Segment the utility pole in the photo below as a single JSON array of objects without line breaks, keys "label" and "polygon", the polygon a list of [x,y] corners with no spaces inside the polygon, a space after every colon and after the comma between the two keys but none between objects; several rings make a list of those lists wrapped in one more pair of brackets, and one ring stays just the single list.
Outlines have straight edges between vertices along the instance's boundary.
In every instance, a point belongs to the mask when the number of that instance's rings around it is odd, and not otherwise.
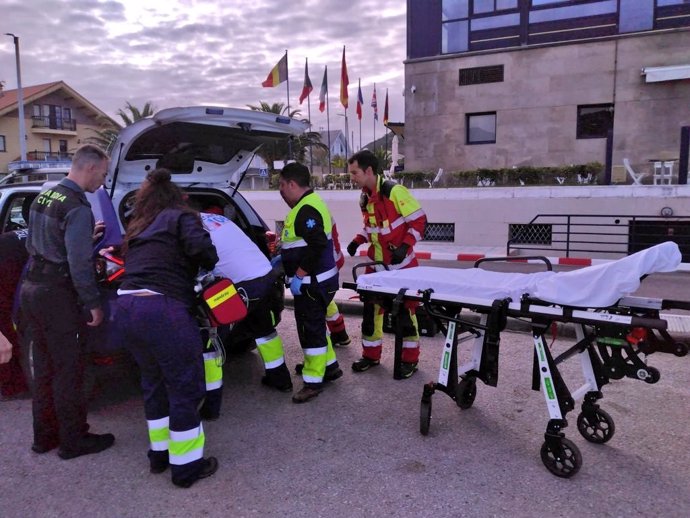
[{"label": "utility pole", "polygon": [[15,35],[11,33],[4,33],[13,38],[15,49],[16,62],[17,82],[18,115],[19,123],[20,155],[20,161],[26,161],[27,157],[26,146],[26,134],[25,123],[24,106],[23,93],[21,81],[20,53],[19,50],[19,38]]}]

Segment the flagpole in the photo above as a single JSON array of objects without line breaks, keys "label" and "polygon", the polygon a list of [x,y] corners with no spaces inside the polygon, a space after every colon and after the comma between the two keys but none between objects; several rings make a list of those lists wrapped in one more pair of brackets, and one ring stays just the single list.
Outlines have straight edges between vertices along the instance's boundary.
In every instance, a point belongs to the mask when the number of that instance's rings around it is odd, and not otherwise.
[{"label": "flagpole", "polygon": [[[329,97],[328,88],[326,88],[326,102],[327,124],[328,148],[328,157],[329,175],[332,175],[331,154],[331,149],[330,126],[330,116],[329,101]],[[327,67],[326,65],[325,74],[327,73]]]},{"label": "flagpole", "polygon": [[[311,140],[311,135],[309,140],[310,160],[310,168],[312,172],[312,174],[314,174],[313,167],[313,144]],[[310,133],[313,133],[312,128],[312,124],[310,104],[310,92],[307,97],[308,105],[308,109],[309,129]]]},{"label": "flagpole", "polygon": [[361,103],[360,104],[361,90],[361,78],[359,78],[358,81],[358,102],[359,110],[360,110],[358,115],[359,117],[359,150],[361,150],[362,144],[362,128],[361,130],[362,125],[361,121],[362,117],[363,105],[363,98]]},{"label": "flagpole", "polygon": [[385,165],[388,152],[388,132],[386,116],[387,116],[388,100],[388,89],[386,89],[386,99],[384,109],[384,126],[385,138],[384,161],[384,165]]},{"label": "flagpole", "polygon": [[[375,128],[376,128],[377,114],[377,105],[375,109],[375,115],[373,119],[373,151],[375,154],[376,148],[376,136],[375,138],[376,133]],[[376,89],[376,85],[374,82],[374,94],[375,96]]]},{"label": "flagpole", "polygon": [[[288,53],[288,49],[285,50],[286,74],[286,78],[287,100],[287,116],[290,117],[290,109],[289,78],[289,74]],[[293,156],[292,155],[292,139],[288,138],[288,160],[292,160]]]}]

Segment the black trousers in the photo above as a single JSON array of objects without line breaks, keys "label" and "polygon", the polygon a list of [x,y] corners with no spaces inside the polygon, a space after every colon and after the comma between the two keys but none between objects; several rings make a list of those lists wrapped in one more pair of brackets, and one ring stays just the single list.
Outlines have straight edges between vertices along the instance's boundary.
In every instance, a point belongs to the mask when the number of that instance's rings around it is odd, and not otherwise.
[{"label": "black trousers", "polygon": [[70,279],[62,275],[52,276],[29,273],[21,289],[21,306],[33,339],[34,388],[33,401],[33,417],[34,443],[41,445],[54,445],[58,440],[62,449],[76,449],[87,428],[86,420],[87,408],[83,398],[84,348],[83,337],[87,322]]}]

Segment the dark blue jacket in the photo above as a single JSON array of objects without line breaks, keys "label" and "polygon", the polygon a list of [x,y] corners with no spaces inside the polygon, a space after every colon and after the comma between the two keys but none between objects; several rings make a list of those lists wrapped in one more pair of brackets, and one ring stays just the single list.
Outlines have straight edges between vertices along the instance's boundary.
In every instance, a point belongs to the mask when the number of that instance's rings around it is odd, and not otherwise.
[{"label": "dark blue jacket", "polygon": [[195,304],[194,279],[200,267],[211,272],[218,260],[216,250],[207,231],[203,227],[201,221],[195,214],[184,212],[178,209],[164,209],[145,230],[129,241],[125,258],[125,271],[121,288],[125,290],[140,289],[148,289],[179,300],[191,307]]}]

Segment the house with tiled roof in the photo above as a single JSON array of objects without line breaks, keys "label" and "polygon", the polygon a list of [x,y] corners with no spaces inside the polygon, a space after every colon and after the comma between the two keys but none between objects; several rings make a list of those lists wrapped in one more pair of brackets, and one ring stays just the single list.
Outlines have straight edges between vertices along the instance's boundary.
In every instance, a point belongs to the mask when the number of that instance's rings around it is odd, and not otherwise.
[{"label": "house with tiled roof", "polygon": [[[70,161],[72,155],[78,146],[96,135],[96,131],[109,124],[118,127],[117,123],[63,81],[57,81],[44,84],[22,87],[22,94],[24,107],[25,135],[28,162],[43,162]],[[0,174],[8,172],[8,165],[20,160],[19,118],[18,90],[0,90]]]}]

